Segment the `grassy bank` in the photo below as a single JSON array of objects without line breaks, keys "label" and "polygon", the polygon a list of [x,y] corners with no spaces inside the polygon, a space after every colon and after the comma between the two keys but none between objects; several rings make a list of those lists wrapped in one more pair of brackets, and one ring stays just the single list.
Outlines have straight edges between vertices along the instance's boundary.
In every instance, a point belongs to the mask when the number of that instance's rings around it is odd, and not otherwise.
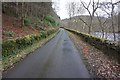
[{"label": "grassy bank", "polygon": [[35,43],[31,45],[24,48],[16,54],[9,56],[8,57],[3,59],[2,61],[3,69],[4,71],[11,67],[13,67],[15,63],[17,63],[23,59],[30,53],[32,53],[32,52],[46,43],[55,36],[58,32],[59,31],[55,32],[44,38],[40,40],[33,42]]}]

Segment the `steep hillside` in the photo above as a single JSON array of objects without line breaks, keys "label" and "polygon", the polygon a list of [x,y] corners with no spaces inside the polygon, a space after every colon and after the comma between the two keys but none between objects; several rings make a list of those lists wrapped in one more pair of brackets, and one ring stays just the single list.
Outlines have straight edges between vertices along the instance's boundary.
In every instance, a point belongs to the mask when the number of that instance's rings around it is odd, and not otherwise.
[{"label": "steep hillside", "polygon": [[[0,65],[1,65],[1,61],[2,59],[2,64],[3,66],[1,72],[2,70],[6,70],[9,68],[13,67],[15,63],[16,63],[22,60],[29,54],[38,48],[39,48],[45,44],[47,42],[54,37],[58,30],[59,22],[59,18],[55,12],[54,11],[52,7],[52,3],[50,2],[3,2],[2,5],[2,29],[0,29],[2,31],[2,35],[1,34],[2,37],[2,44],[0,39],[0,43],[2,46],[2,56],[0,56]],[[0,67],[1,70],[1,66]]]},{"label": "steep hillside", "polygon": [[[87,23],[88,23],[89,26],[90,22],[90,17],[86,15],[82,16],[76,16],[71,18],[71,21],[70,19],[66,19],[62,20],[62,24],[69,28],[75,29],[83,32],[88,32],[88,28],[79,18],[79,17],[85,21]],[[92,32],[101,32],[101,29],[100,24],[97,17],[93,17],[92,30]],[[111,19],[107,19],[107,22],[106,19],[106,18],[101,17],[101,21],[102,23],[105,22],[106,20],[105,26],[103,27],[105,27],[105,31],[108,32],[112,32],[111,21]],[[117,16],[114,17],[114,22],[115,32],[118,32],[118,25]]]},{"label": "steep hillside", "polygon": [[40,2],[36,3],[30,2],[3,2],[2,5],[2,11],[3,15],[2,18],[3,22],[2,20],[3,28],[3,39],[8,39],[20,37],[27,35],[33,34],[37,34],[41,31],[45,31],[57,28],[59,22],[57,21],[59,21],[59,17],[57,15],[54,11],[52,7],[52,3],[50,2]]},{"label": "steep hillside", "polygon": [[2,24],[3,22],[2,26],[3,36],[2,35],[3,39],[7,39],[20,37],[31,34],[38,34],[39,31],[31,26],[23,27],[21,27],[21,23],[20,19],[18,19],[15,17],[9,16],[4,14],[2,15],[3,19],[2,17]]}]

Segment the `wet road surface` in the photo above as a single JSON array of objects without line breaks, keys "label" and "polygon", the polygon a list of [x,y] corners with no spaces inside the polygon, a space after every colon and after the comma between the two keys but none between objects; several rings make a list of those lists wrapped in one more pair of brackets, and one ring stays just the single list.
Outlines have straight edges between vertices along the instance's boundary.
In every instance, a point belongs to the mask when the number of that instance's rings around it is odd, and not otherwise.
[{"label": "wet road surface", "polygon": [[60,29],[60,32],[51,40],[43,46],[40,48],[34,51],[33,54],[29,54],[27,57],[16,65],[15,66],[15,67],[10,69],[7,71],[3,73],[3,78],[36,78],[90,78],[90,76],[84,64],[83,63],[79,53],[73,43],[69,37],[67,33],[64,29]]}]

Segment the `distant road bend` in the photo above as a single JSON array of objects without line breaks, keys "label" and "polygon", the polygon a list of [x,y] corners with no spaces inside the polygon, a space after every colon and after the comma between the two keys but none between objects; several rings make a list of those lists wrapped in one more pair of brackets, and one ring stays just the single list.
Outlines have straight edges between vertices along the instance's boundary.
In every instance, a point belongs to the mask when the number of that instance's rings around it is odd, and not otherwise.
[{"label": "distant road bend", "polygon": [[90,78],[90,76],[86,68],[81,59],[80,54],[75,47],[73,43],[69,37],[67,33],[64,29],[61,28],[59,33],[51,40],[43,46],[40,48],[34,51],[33,54],[28,55],[26,58],[17,64],[16,64],[14,68],[12,68],[5,72],[3,72],[3,78]]}]

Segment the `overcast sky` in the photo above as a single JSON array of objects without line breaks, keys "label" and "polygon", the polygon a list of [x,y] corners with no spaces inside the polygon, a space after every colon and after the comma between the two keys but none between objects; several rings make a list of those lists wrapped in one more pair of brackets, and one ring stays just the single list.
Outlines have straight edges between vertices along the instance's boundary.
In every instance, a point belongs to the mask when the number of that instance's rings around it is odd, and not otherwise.
[{"label": "overcast sky", "polygon": [[[80,2],[80,0],[54,0],[52,1],[57,3],[56,7],[57,5],[59,7],[59,11],[57,13],[60,17],[62,19],[69,18],[68,13],[67,15],[66,4],[69,2]],[[87,3],[91,0],[81,0]],[[105,1],[112,1],[110,0],[100,0],[100,2]],[[111,0],[114,2],[119,1],[117,0]],[[83,14],[85,15],[89,14],[87,13],[87,12]],[[93,0],[97,2],[99,0]]]}]

